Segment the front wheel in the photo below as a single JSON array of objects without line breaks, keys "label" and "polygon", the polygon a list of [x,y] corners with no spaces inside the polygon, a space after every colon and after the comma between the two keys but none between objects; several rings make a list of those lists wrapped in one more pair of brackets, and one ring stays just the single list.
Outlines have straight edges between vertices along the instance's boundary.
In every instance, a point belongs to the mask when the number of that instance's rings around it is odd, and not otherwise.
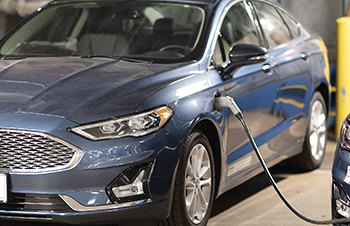
[{"label": "front wheel", "polygon": [[176,177],[171,214],[169,218],[161,222],[161,225],[205,226],[209,220],[214,198],[215,176],[213,156],[210,144],[204,134],[199,131],[193,131],[187,138],[182,151],[179,166]]},{"label": "front wheel", "polygon": [[321,164],[323,160],[325,152],[326,141],[327,137],[327,127],[328,117],[325,102],[322,96],[319,92],[316,92],[313,97],[311,105],[306,133],[305,140],[303,148],[303,152],[296,156],[290,159],[293,166],[299,169],[306,170],[312,170],[318,168]]}]

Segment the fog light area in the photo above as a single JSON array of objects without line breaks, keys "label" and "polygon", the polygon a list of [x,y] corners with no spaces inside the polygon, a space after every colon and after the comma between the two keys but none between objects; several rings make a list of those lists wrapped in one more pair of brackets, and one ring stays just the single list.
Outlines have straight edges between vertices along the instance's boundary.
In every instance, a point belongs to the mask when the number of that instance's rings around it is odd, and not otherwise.
[{"label": "fog light area", "polygon": [[145,172],[145,170],[144,169],[134,181],[132,184],[117,187],[113,187],[112,190],[114,194],[118,199],[132,196],[139,195],[144,195],[144,192],[142,180],[144,176]]},{"label": "fog light area", "polygon": [[154,162],[144,164],[130,167],[125,170],[112,181],[106,188],[107,193],[110,199],[115,203],[124,203],[129,202],[140,201],[149,199],[148,183],[148,179]]}]

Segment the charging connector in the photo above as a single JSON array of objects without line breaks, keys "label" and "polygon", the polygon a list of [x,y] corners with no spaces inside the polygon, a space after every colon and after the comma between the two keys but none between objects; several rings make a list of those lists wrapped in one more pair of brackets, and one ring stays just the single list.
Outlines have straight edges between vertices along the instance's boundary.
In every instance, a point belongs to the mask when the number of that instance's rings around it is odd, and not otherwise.
[{"label": "charging connector", "polygon": [[282,201],[296,216],[305,221],[312,224],[324,225],[325,224],[339,224],[350,223],[350,219],[346,218],[342,219],[329,220],[323,221],[318,221],[310,219],[304,216],[294,209],[286,199],[278,187],[267,166],[251,133],[247,125],[246,124],[241,111],[237,104],[235,103],[234,99],[228,96],[224,97],[219,96],[214,99],[214,104],[216,109],[221,110],[227,108],[229,108],[232,112],[238,119],[241,123],[247,135],[262,166],[270,182],[274,188],[276,192]]},{"label": "charging connector", "polygon": [[228,96],[224,97],[216,97],[215,100],[215,108],[221,110],[221,109],[230,108],[230,110],[234,113],[232,114],[236,115],[236,116],[241,114],[241,110],[240,109],[235,102],[234,99]]}]

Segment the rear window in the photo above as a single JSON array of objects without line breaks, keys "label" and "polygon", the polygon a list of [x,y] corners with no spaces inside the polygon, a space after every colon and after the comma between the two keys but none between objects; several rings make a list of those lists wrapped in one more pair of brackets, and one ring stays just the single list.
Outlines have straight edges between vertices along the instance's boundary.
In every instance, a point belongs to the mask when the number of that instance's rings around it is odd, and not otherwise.
[{"label": "rear window", "polygon": [[300,28],[299,23],[290,17],[289,15],[282,11],[280,11],[281,14],[284,20],[288,26],[290,30],[291,34],[291,35],[293,39],[299,37],[301,33],[300,32]]},{"label": "rear window", "polygon": [[263,31],[268,43],[270,48],[274,48],[278,46],[288,42],[292,39],[290,30],[280,15],[276,8],[271,5],[261,2],[254,2],[254,4],[257,10],[259,18],[260,23],[262,27]]}]

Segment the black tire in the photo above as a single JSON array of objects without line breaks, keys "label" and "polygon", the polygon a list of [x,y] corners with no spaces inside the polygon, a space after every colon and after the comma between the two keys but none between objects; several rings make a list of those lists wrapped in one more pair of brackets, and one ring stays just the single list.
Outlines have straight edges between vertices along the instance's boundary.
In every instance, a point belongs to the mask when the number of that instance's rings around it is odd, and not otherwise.
[{"label": "black tire", "polygon": [[[159,225],[170,226],[202,226],[206,225],[209,219],[211,212],[214,199],[215,177],[213,154],[208,140],[201,131],[196,130],[190,134],[187,138],[182,151],[179,165],[176,177],[171,214],[169,218],[160,222]],[[195,161],[197,154],[200,154],[200,158]],[[200,202],[202,208],[196,208]],[[196,163],[200,162],[200,166],[196,164]],[[197,171],[192,169],[197,168]],[[198,171],[201,171],[200,176]]]},{"label": "black tire", "polygon": [[302,153],[295,156],[288,160],[288,163],[292,166],[297,169],[309,171],[318,168],[321,164],[324,158],[327,135],[328,116],[325,103],[323,97],[320,92],[315,92],[310,106],[308,122],[303,149]]}]

